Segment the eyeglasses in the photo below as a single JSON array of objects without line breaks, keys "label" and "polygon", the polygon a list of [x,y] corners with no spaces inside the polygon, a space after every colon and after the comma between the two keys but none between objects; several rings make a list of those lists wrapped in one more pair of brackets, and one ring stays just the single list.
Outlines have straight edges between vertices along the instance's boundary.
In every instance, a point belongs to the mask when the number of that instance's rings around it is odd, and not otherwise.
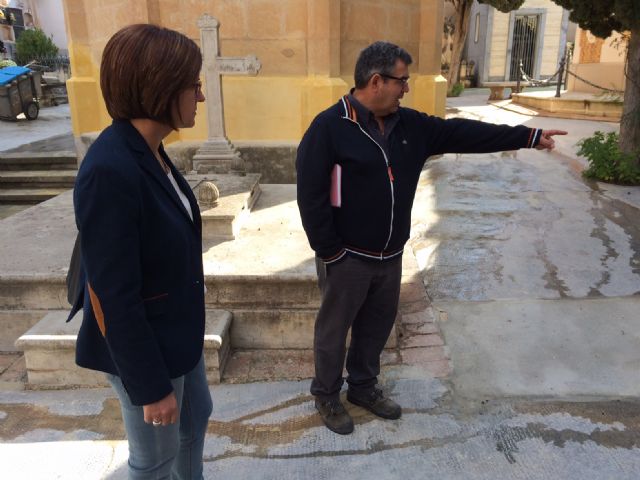
[{"label": "eyeglasses", "polygon": [[195,89],[195,91],[196,97],[200,97],[202,93],[202,83],[203,82],[199,81],[192,85]]},{"label": "eyeglasses", "polygon": [[410,77],[398,77],[391,75],[380,73],[379,74],[381,77],[396,80],[404,87],[409,84],[408,83]]}]

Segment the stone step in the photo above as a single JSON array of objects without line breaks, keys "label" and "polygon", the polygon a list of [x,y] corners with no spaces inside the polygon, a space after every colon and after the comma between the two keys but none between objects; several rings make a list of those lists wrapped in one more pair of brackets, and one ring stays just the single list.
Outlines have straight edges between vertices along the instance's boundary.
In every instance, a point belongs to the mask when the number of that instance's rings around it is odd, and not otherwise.
[{"label": "stone step", "polygon": [[[50,311],[15,342],[16,348],[24,352],[27,372],[27,381],[30,386],[42,388],[66,388],[78,386],[108,386],[103,373],[78,367],[75,363],[75,347],[82,314],[80,311],[69,323],[65,322],[68,311]],[[230,351],[229,330],[232,320],[231,312],[222,310],[206,310],[204,350],[207,378],[210,384],[219,383]]]},{"label": "stone step", "polygon": [[[285,380],[290,381],[310,379],[314,377],[314,357],[312,349],[247,350],[239,350],[233,349],[223,374],[222,382],[228,384],[247,383],[267,381],[280,381]],[[381,367],[399,365],[402,360],[395,349],[385,348],[381,356]],[[348,375],[345,369],[344,378]]]},{"label": "stone step", "polygon": [[0,154],[0,171],[15,170],[50,170],[54,169],[67,170],[77,170],[78,166],[75,152],[69,151],[58,151],[56,152],[26,152],[6,153]]},{"label": "stone step", "polygon": [[[205,297],[206,308],[219,308],[233,311],[261,309],[277,310],[282,309],[310,309],[318,307],[320,298],[315,277],[292,277],[272,275],[208,275],[204,278],[207,289]],[[13,276],[0,274],[0,309],[13,310],[61,310],[70,308],[66,300],[67,293],[64,273],[54,274],[42,274]],[[68,265],[68,258],[63,262]]]},{"label": "stone step", "polygon": [[22,205],[26,204],[33,205],[46,201],[69,190],[69,188],[54,188],[49,187],[45,188],[6,188],[0,189],[0,204],[7,204]]},{"label": "stone step", "polygon": [[18,351],[15,346],[15,341],[23,334],[36,324],[48,312],[41,310],[0,310],[0,332],[3,332],[0,336],[0,352],[5,353]]},{"label": "stone step", "polygon": [[[317,309],[280,309],[276,310],[256,309],[249,310],[233,309],[234,320],[230,334],[232,349],[249,350],[274,350],[309,349],[313,345],[314,327]],[[397,334],[394,329],[384,348],[396,348],[398,344]],[[350,341],[350,334],[347,339],[347,345]]]},{"label": "stone step", "polygon": [[73,170],[29,170],[23,171],[14,170],[10,171],[0,171],[0,188],[5,189],[32,188],[73,188],[77,172]]}]

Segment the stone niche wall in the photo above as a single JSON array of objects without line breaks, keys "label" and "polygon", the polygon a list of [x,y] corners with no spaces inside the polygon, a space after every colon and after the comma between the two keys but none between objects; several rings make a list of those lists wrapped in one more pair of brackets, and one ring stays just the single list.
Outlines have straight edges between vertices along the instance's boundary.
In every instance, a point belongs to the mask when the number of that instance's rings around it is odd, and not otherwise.
[{"label": "stone niche wall", "polygon": [[420,0],[380,0],[376,2],[369,0],[340,0],[340,7],[341,28],[340,69],[341,77],[352,78],[356,60],[360,51],[374,41],[383,40],[397,44],[408,50],[414,61],[412,70],[418,71],[419,64]]},{"label": "stone niche wall", "polygon": [[182,32],[199,43],[200,34],[197,25],[197,20],[205,11],[220,21],[221,53],[226,56],[244,56],[250,53],[255,54],[263,64],[259,75],[270,76],[306,75],[307,51],[306,39],[308,27],[307,0],[233,0],[223,1],[193,0],[188,3],[188,8],[180,8],[181,2],[159,0],[157,13],[152,12],[152,17],[157,16],[157,23]]},{"label": "stone niche wall", "polygon": [[[103,102],[99,86],[99,63],[106,41],[122,26],[133,23],[153,23],[181,31],[200,45],[200,34],[196,21],[206,12],[220,21],[220,53],[224,56],[244,56],[254,53],[263,65],[257,77],[225,76],[222,81],[226,134],[232,142],[287,142],[298,141],[315,115],[339,99],[353,85],[353,70],[359,50],[375,40],[388,40],[405,47],[413,56],[411,91],[405,96],[404,105],[440,115],[444,115],[445,93],[444,79],[439,76],[442,0],[191,0],[187,2],[171,0],[64,0],[64,6],[73,76],[67,83],[74,134],[78,146],[82,134],[103,129],[111,122]],[[207,138],[206,108],[199,107],[195,128],[183,130],[167,138],[167,143],[178,141],[201,141]]]}]

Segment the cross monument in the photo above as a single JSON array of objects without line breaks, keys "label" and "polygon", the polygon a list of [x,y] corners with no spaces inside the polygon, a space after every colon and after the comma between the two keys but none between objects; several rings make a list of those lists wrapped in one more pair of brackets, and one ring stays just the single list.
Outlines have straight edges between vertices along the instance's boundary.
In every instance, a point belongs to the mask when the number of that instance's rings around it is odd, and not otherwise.
[{"label": "cross monument", "polygon": [[200,147],[193,160],[193,169],[200,173],[228,173],[232,172],[245,173],[244,163],[239,153],[226,137],[224,122],[224,111],[222,97],[221,75],[256,75],[261,67],[259,60],[253,55],[242,57],[221,57],[219,50],[219,21],[207,14],[203,14],[199,19],[197,24],[200,30],[206,85],[206,105],[208,116],[208,140]]}]

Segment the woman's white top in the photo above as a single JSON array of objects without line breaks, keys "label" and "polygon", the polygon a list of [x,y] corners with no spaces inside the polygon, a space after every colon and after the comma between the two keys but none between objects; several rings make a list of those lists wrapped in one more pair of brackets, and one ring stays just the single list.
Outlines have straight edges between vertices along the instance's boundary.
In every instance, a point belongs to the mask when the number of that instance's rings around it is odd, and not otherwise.
[{"label": "woman's white top", "polygon": [[176,191],[178,195],[189,215],[193,222],[193,213],[189,202],[185,194],[181,190],[171,172],[170,170],[167,175],[168,175],[170,181]]}]

